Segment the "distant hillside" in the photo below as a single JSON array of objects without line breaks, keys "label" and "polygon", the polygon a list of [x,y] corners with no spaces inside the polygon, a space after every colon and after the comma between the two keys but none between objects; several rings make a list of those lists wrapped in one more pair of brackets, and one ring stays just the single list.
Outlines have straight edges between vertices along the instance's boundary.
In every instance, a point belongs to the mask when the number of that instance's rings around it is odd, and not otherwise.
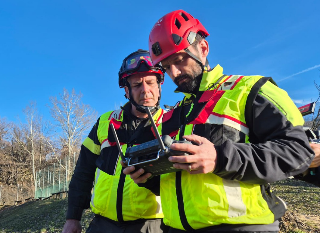
[{"label": "distant hillside", "polygon": [[[65,220],[65,216],[67,204],[67,199],[57,200],[49,200],[35,201],[31,201],[19,206],[5,207],[7,208],[0,209],[0,233],[21,233],[25,232],[32,233],[61,233]],[[289,209],[286,214],[282,219],[281,224],[281,232],[302,233],[306,233],[310,232],[315,233],[320,233],[320,188],[301,181],[287,179],[287,180],[279,182],[273,185],[273,189],[280,197],[286,201]],[[84,214],[82,224],[84,233],[93,216],[92,212],[90,210],[86,210]]]}]

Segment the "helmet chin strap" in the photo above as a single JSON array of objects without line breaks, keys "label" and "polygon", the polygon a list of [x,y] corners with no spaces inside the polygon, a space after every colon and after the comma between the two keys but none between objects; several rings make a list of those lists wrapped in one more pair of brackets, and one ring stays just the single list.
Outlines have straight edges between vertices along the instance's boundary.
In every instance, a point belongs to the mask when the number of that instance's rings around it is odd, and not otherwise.
[{"label": "helmet chin strap", "polygon": [[152,114],[160,108],[160,102],[161,94],[160,87],[160,83],[158,83],[159,91],[159,98],[157,103],[156,106],[146,106],[140,105],[135,102],[133,97],[132,94],[131,87],[129,83],[130,82],[126,82],[126,84],[129,90],[129,98],[128,98],[130,102],[134,105],[139,112],[143,113],[147,113],[146,108],[150,108],[149,109]]},{"label": "helmet chin strap", "polygon": [[206,61],[204,66],[203,64],[200,59],[201,58],[199,58],[195,55],[187,48],[183,49],[188,53],[188,55],[195,59],[200,65],[202,69],[202,74],[205,70],[206,72],[209,68],[209,63],[207,58],[206,57]]}]

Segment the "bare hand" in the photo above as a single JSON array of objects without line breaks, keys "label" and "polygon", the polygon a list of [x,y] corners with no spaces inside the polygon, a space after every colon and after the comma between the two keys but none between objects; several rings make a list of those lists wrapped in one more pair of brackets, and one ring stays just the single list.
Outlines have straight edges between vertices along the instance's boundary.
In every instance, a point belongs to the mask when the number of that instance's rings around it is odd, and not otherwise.
[{"label": "bare hand", "polygon": [[174,163],[173,166],[178,169],[182,169],[187,171],[191,174],[209,173],[214,171],[216,164],[217,155],[216,150],[213,143],[203,137],[196,135],[190,135],[182,137],[189,141],[195,142],[197,145],[186,144],[182,143],[173,143],[170,148],[174,150],[184,151],[190,153],[190,155],[184,156],[170,156],[168,160]]},{"label": "bare hand", "polygon": [[62,233],[81,233],[82,227],[79,220],[72,219],[68,219],[65,224],[63,228]]},{"label": "bare hand", "polygon": [[130,167],[126,167],[123,171],[124,174],[129,175],[130,175],[131,178],[136,184],[141,183],[145,183],[150,176],[151,178],[151,173],[148,173],[144,174],[144,169],[141,168],[137,171],[135,171],[135,167],[133,166],[128,166]]},{"label": "bare hand", "polygon": [[314,150],[315,156],[309,167],[309,168],[313,168],[318,167],[320,166],[320,144],[310,143],[311,148]]},{"label": "bare hand", "polygon": [[122,166],[123,167],[127,167],[127,164],[123,162],[123,160],[120,161],[120,162]]}]

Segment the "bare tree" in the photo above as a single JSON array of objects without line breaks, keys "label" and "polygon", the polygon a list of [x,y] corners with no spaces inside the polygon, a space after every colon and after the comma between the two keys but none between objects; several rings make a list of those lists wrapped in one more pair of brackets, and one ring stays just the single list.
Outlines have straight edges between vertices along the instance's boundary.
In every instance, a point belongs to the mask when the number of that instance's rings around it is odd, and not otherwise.
[{"label": "bare tree", "polygon": [[6,141],[8,140],[8,132],[10,128],[10,123],[7,122],[5,118],[0,118],[0,162],[1,160],[5,161],[5,160],[4,156],[8,154],[8,148],[10,148],[10,142]]},{"label": "bare tree", "polygon": [[71,169],[70,162],[71,157],[76,155],[74,154],[79,151],[80,145],[85,132],[92,126],[97,117],[97,113],[88,105],[81,103],[82,93],[77,94],[73,88],[71,94],[65,89],[63,89],[63,92],[59,94],[59,98],[55,97],[50,97],[50,101],[52,105],[50,109],[51,116],[57,121],[59,129],[61,129],[60,144],[62,151],[67,157],[68,164],[66,164],[67,173],[68,181],[69,179]]},{"label": "bare tree", "polygon": [[[311,129],[313,130],[317,130],[319,128],[320,124],[320,109],[319,107],[316,113],[316,116],[314,117],[312,117],[311,122],[312,122]],[[316,88],[318,91],[318,97],[316,101],[315,100],[316,104],[319,100],[320,96],[320,88],[318,84],[314,81],[314,84]]]},{"label": "bare tree", "polygon": [[[21,162],[26,162],[30,161],[32,172],[32,177],[34,188],[34,194],[36,190],[36,161],[39,157],[37,159],[36,155],[39,154],[39,141],[41,137],[41,117],[37,114],[36,102],[32,102],[23,110],[25,117],[27,123],[20,123],[20,126],[17,125],[13,127],[11,134],[16,144],[29,156],[29,160],[25,161],[18,161]],[[18,153],[20,158],[21,154]]]},{"label": "bare tree", "polygon": [[5,118],[1,118],[0,116],[0,141],[4,140],[5,136],[7,135],[10,125],[6,120]]},{"label": "bare tree", "polygon": [[27,133],[26,129],[27,129],[25,124],[21,125],[23,124],[17,125],[19,124],[13,124],[13,126],[10,133],[11,133],[12,137],[11,142],[11,151],[10,156],[11,154],[11,159],[16,163],[26,163],[30,160],[29,155],[25,148],[27,148],[27,139],[26,135]]},{"label": "bare tree", "polygon": [[9,128],[10,130],[10,125],[5,118],[0,118],[0,185],[5,184],[9,181],[12,180],[12,172],[10,168],[12,167],[11,165],[13,164],[12,161],[9,156],[11,151],[11,144],[9,140],[8,134]]}]

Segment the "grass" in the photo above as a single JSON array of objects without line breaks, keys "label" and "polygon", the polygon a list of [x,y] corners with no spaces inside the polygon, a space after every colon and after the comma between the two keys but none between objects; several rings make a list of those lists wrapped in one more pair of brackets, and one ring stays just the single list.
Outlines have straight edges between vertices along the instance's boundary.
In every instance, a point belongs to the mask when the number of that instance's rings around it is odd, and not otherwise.
[{"label": "grass", "polygon": [[[50,233],[61,232],[65,222],[65,218],[67,203],[67,199],[57,200],[52,200],[48,199],[46,200],[38,201],[34,201],[26,203],[20,206],[15,206],[0,210],[0,233],[21,233],[25,232],[32,233]],[[82,224],[84,230],[87,228],[93,216],[92,212],[89,209],[84,212]]]},{"label": "grass", "polygon": [[[320,232],[320,188],[301,181],[287,179],[287,180],[276,183],[272,185],[274,192],[286,202],[288,206],[288,210],[286,214],[282,219],[280,225],[281,229],[280,233],[308,233],[310,232],[315,233]],[[28,202],[22,205],[9,207],[0,209],[0,233],[22,233],[26,232],[31,233],[61,233],[65,221],[65,217],[67,204],[67,199],[57,200],[52,200],[49,199],[45,200]],[[88,226],[94,214],[90,210],[86,210],[83,215],[82,221],[83,233]]]},{"label": "grass", "polygon": [[320,232],[320,188],[311,184],[301,181],[294,179],[286,179],[286,180],[278,182],[272,185],[274,192],[281,198],[285,201],[288,207],[288,210],[285,215],[282,219],[280,226],[281,232],[304,233],[308,233],[310,232],[315,233]]}]

